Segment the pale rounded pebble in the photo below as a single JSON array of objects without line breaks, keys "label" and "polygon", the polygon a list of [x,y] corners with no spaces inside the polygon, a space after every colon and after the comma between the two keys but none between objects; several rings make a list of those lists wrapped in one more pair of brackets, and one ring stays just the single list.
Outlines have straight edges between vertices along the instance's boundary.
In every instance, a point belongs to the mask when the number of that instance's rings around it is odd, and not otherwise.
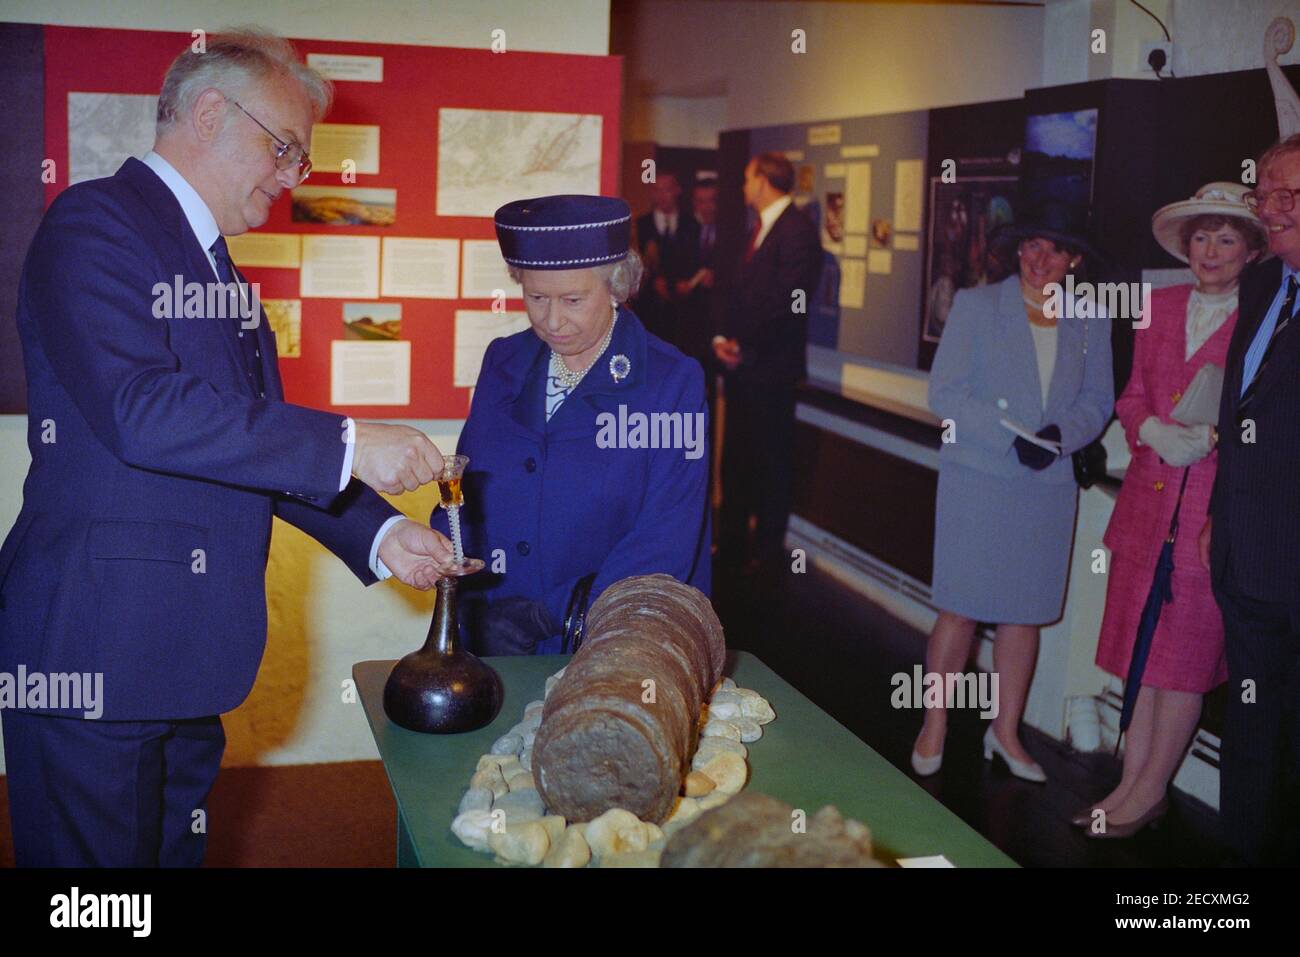
[{"label": "pale rounded pebble", "polygon": [[507,780],[508,789],[512,792],[522,789],[535,789],[536,787],[532,774],[528,771],[521,768],[512,774]]},{"label": "pale rounded pebble", "polygon": [[522,739],[532,730],[526,723],[521,721],[513,726],[507,733],[509,735],[515,735]]},{"label": "pale rounded pebble", "polygon": [[536,732],[531,730],[523,736],[523,746],[522,750],[532,751],[535,740]]},{"label": "pale rounded pebble", "polygon": [[738,702],[725,701],[717,703],[710,702],[708,712],[710,720],[717,719],[729,720],[737,718],[742,715],[741,706]]},{"label": "pale rounded pebble", "polygon": [[466,845],[477,851],[486,851],[489,847],[488,842],[494,818],[491,811],[475,810],[460,814],[453,821],[451,827],[452,832]]},{"label": "pale rounded pebble", "polygon": [[748,775],[748,770],[745,760],[732,753],[720,753],[712,758],[701,771],[717,784],[717,790],[727,794],[735,794],[743,788]]},{"label": "pale rounded pebble", "polygon": [[529,865],[541,864],[549,849],[550,843],[547,831],[540,821],[531,821],[516,823],[511,821],[501,833],[493,832],[489,834],[488,845],[502,862]]},{"label": "pale rounded pebble", "polygon": [[507,733],[496,740],[491,747],[491,753],[499,755],[517,755],[523,749],[524,741],[522,735],[511,733]]},{"label": "pale rounded pebble", "polygon": [[731,704],[739,705],[745,698],[735,690],[724,690],[717,691],[709,701],[710,710],[715,709],[717,705]]},{"label": "pale rounded pebble", "polygon": [[721,681],[721,689],[728,690],[735,689],[737,686],[735,681],[729,677],[724,677]]},{"label": "pale rounded pebble", "polygon": [[493,754],[485,754],[479,758],[476,768],[476,772],[491,768],[500,769],[502,765],[503,759],[508,756]]},{"label": "pale rounded pebble", "polygon": [[553,844],[551,850],[543,861],[543,866],[550,868],[581,868],[586,866],[591,858],[591,852],[579,826],[575,825],[566,828],[558,842]]},{"label": "pale rounded pebble", "polygon": [[684,784],[685,795],[689,798],[700,797],[713,791],[716,787],[716,782],[700,771],[694,770],[687,774]]},{"label": "pale rounded pebble", "polygon": [[[743,758],[747,758],[747,750],[744,745],[739,742],[723,738],[709,738],[702,739],[700,747],[692,760],[692,770],[702,770],[712,758],[721,753],[733,753]],[[733,747],[715,747],[714,744],[728,745]]]},{"label": "pale rounded pebble", "polygon": [[540,818],[545,814],[545,808],[540,794],[534,789],[524,788],[499,796],[494,800],[493,809],[505,811],[507,823]]},{"label": "pale rounded pebble", "polygon": [[739,741],[721,737],[700,738],[697,748],[697,754],[706,754],[711,755],[725,751],[735,753],[743,757],[747,757],[748,749]]},{"label": "pale rounded pebble", "polygon": [[654,844],[663,840],[664,834],[661,828],[657,825],[651,822],[643,822],[645,823],[648,846]]},{"label": "pale rounded pebble", "polygon": [[523,713],[525,718],[529,717],[533,714],[542,715],[546,703],[540,699],[529,702],[525,707]]},{"label": "pale rounded pebble", "polygon": [[750,743],[759,739],[762,735],[762,729],[757,722],[750,718],[744,717],[738,717],[730,721],[739,731],[741,741],[745,743]]},{"label": "pale rounded pebble", "polygon": [[540,822],[547,831],[552,848],[559,842],[566,829],[566,821],[562,816],[556,815],[548,815],[541,818]]},{"label": "pale rounded pebble", "polygon": [[508,792],[508,787],[499,767],[489,767],[475,773],[470,780],[470,788],[486,788],[491,790],[495,797],[499,797]]},{"label": "pale rounded pebble", "polygon": [[519,723],[518,727],[525,729],[525,735],[530,734],[535,734],[540,727],[541,721],[541,714],[537,713],[530,717],[526,716],[524,720]]},{"label": "pale rounded pebble", "polygon": [[532,749],[525,749],[518,757],[520,765],[525,769],[531,771],[532,769]]},{"label": "pale rounded pebble", "polygon": [[740,742],[740,731],[732,722],[722,719],[711,718],[705,725],[701,732],[701,737],[720,737]]},{"label": "pale rounded pebble", "polygon": [[710,810],[727,802],[732,795],[719,789],[698,800],[698,806],[701,813]]},{"label": "pale rounded pebble", "polygon": [[740,706],[742,715],[754,721],[760,725],[764,725],[775,719],[775,712],[765,699],[755,696],[756,697],[743,699]]},{"label": "pale rounded pebble", "polygon": [[685,797],[678,800],[671,814],[662,827],[663,833],[670,833],[669,826],[678,826],[688,822],[699,816],[700,812],[699,803],[697,799],[689,797]]},{"label": "pale rounded pebble", "polygon": [[620,808],[613,808],[588,823],[585,837],[593,855],[599,858],[645,850],[649,842],[647,825],[630,812]]},{"label": "pale rounded pebble", "polygon": [[494,798],[494,794],[489,788],[469,788],[463,796],[458,807],[458,816],[470,811],[479,810],[490,811]]}]

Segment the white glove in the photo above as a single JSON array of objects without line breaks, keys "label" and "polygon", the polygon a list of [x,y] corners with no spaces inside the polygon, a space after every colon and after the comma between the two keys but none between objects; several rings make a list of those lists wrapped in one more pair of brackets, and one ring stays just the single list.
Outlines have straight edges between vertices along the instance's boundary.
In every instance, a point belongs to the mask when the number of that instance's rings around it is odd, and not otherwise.
[{"label": "white glove", "polygon": [[1210,425],[1185,426],[1173,423],[1162,423],[1157,416],[1151,416],[1142,423],[1139,429],[1139,438],[1142,443],[1152,448],[1164,462],[1173,467],[1182,467],[1190,465],[1205,457],[1213,448]]}]

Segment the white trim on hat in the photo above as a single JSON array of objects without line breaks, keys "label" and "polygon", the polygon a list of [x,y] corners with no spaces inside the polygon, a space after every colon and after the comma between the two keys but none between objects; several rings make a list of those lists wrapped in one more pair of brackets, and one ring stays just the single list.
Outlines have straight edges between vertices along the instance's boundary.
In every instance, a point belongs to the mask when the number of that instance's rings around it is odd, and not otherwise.
[{"label": "white trim on hat", "polygon": [[553,260],[523,260],[502,256],[508,264],[516,266],[577,265],[607,262],[625,258],[627,254],[627,250],[617,253],[596,257],[577,259]]},{"label": "white trim on hat", "polygon": [[616,219],[599,222],[567,225],[514,225],[498,221],[494,224],[499,228],[520,231],[564,231],[611,226],[630,221],[631,215]]}]

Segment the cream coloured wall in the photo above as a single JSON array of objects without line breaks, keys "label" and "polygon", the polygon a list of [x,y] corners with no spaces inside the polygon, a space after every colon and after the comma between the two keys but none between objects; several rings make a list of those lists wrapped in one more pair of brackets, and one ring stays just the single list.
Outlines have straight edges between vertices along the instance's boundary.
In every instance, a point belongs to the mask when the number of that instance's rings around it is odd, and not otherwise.
[{"label": "cream coloured wall", "polygon": [[[267,578],[269,644],[255,687],[243,705],[223,718],[228,739],[225,765],[290,764],[375,758],[375,747],[359,704],[343,704],[342,685],[357,660],[399,657],[423,643],[432,611],[432,597],[390,581],[365,589],[340,562],[306,535],[276,520]],[[608,52],[609,0],[460,0],[374,0],[364,5],[343,2],[309,3],[302,0],[231,0],[219,5],[197,0],[36,0],[2,0],[0,20],[179,31],[253,23],[290,36],[486,48],[494,29],[506,30],[507,49],[602,55]],[[8,531],[22,506],[22,482],[29,464],[25,416],[0,416],[0,535]],[[461,421],[408,421],[426,432],[442,450],[454,448]],[[426,490],[390,500],[414,519],[426,520],[434,502]]]},{"label": "cream coloured wall", "polygon": [[[615,50],[626,54],[625,138],[683,146],[716,147],[716,130],[888,113],[1021,96],[1026,88],[1040,85],[1043,57],[1044,15],[1042,8],[926,4],[807,2],[752,2],[748,0],[717,0],[706,4],[659,0],[627,0],[619,4],[619,16],[633,20],[634,30],[616,32]],[[804,30],[806,53],[792,52],[793,30]],[[686,117],[694,112],[715,120],[712,131]],[[659,136],[663,129],[692,135],[689,142]],[[667,122],[673,112],[683,117]]]}]

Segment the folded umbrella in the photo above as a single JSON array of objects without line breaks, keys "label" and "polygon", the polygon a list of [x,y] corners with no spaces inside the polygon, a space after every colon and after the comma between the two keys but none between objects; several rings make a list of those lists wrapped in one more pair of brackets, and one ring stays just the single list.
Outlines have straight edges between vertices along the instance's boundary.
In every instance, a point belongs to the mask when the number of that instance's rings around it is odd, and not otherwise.
[{"label": "folded umbrella", "polygon": [[1151,587],[1139,623],[1126,680],[1115,754],[1118,754],[1121,739],[1131,722],[1153,638],[1164,605],[1172,600],[1172,576],[1174,569],[1173,549],[1178,527],[1182,499],[1190,469],[1185,468],[1175,509],[1167,536],[1160,551]]}]

